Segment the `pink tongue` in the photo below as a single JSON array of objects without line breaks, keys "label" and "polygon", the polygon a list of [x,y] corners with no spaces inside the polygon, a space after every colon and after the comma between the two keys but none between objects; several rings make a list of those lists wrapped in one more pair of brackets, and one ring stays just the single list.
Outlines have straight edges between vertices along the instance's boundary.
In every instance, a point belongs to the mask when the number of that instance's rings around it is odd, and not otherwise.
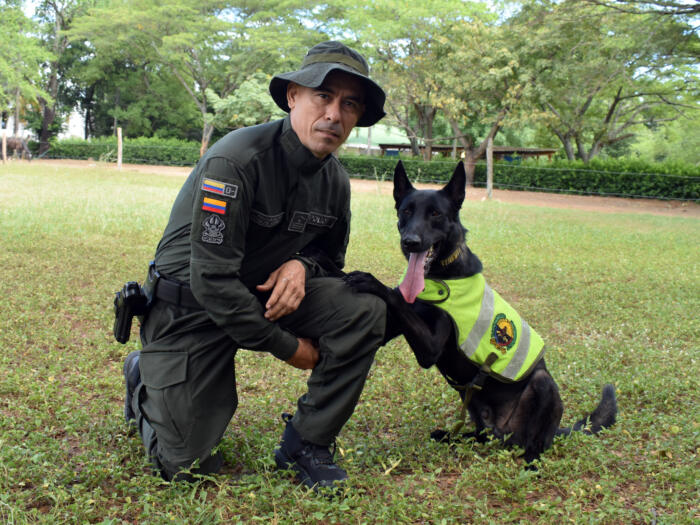
[{"label": "pink tongue", "polygon": [[411,253],[409,257],[408,269],[404,278],[399,286],[399,290],[407,303],[414,303],[416,298],[424,290],[424,267],[426,258],[428,251],[420,253]]}]

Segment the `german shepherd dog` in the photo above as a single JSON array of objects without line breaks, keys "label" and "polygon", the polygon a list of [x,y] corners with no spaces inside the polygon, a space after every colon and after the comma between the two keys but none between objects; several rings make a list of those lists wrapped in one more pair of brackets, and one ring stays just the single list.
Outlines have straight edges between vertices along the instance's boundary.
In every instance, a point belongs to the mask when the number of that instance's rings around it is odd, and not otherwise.
[{"label": "german shepherd dog", "polygon": [[[424,279],[444,281],[474,276],[482,271],[482,262],[467,246],[465,240],[466,230],[459,220],[459,211],[465,197],[465,173],[460,162],[450,180],[441,190],[417,190],[411,184],[400,161],[395,169],[393,194],[398,217],[401,249],[408,260],[407,274],[398,288],[392,289],[384,285],[368,272],[352,272],[344,279],[356,291],[372,293],[387,303],[387,340],[403,333],[420,366],[427,369],[435,365],[450,385],[457,390],[464,401],[465,387],[479,375],[481,367],[468,358],[460,348],[455,323],[450,314],[433,304],[416,298],[424,287]],[[524,459],[528,467],[552,444],[555,435],[567,435],[574,429],[594,434],[616,422],[617,405],[614,387],[608,384],[603,388],[601,401],[593,412],[569,428],[559,428],[563,407],[557,385],[545,366],[544,358],[540,358],[526,376],[514,382],[503,381],[489,373],[481,378],[481,389],[473,389],[468,400],[468,412],[475,426],[475,432],[454,435],[441,429],[433,432],[432,437],[440,441],[452,441],[472,437],[481,442],[487,441],[486,428],[506,444],[520,446],[524,451]]]}]

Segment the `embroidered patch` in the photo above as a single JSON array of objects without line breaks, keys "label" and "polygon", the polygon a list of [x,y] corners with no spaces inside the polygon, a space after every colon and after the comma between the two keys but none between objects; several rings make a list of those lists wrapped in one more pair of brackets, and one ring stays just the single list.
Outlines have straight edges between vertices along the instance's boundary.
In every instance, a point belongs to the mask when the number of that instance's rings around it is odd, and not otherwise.
[{"label": "embroidered patch", "polygon": [[201,189],[205,191],[228,197],[235,199],[237,197],[238,189],[238,185],[230,184],[214,180],[215,179],[204,178],[202,184]]},{"label": "embroidered patch", "polygon": [[289,224],[288,229],[289,231],[298,232],[300,233],[305,231],[305,230],[309,215],[309,213],[305,212],[295,211]]},{"label": "embroidered patch", "polygon": [[223,220],[216,215],[210,215],[201,223],[204,229],[202,233],[202,242],[219,245],[223,243],[223,233],[222,233],[226,226]]},{"label": "embroidered patch", "polygon": [[202,210],[216,213],[221,214],[225,214],[227,205],[226,201],[223,201],[207,197],[204,197],[202,206]]},{"label": "embroidered patch", "polygon": [[267,215],[260,212],[256,210],[251,210],[250,215],[250,220],[254,223],[262,227],[271,228],[277,225],[282,221],[284,216],[284,212],[274,215]]},{"label": "embroidered patch", "polygon": [[326,228],[331,228],[337,220],[337,217],[324,215],[319,213],[295,211],[289,224],[288,231],[300,232],[300,233],[305,231],[307,225]]},{"label": "embroidered patch", "polygon": [[500,350],[502,354],[504,354],[513,347],[516,339],[516,329],[514,323],[506,318],[505,314],[498,314],[494,320],[491,329],[491,338],[490,343]]},{"label": "embroidered patch", "polygon": [[308,224],[315,226],[321,227],[330,228],[334,225],[337,220],[337,217],[329,216],[311,212],[308,219]]}]

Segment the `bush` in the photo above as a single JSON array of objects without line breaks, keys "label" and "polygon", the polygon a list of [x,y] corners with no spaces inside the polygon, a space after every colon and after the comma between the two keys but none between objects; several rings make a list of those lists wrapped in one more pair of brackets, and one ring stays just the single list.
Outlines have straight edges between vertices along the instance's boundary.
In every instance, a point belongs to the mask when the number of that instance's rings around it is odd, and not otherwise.
[{"label": "bush", "polygon": [[[612,159],[594,159],[588,165],[580,161],[531,159],[523,162],[495,162],[494,167],[494,187],[506,189],[620,196],[627,196],[700,201],[700,166],[677,163],[649,163],[638,160]],[[391,180],[397,158],[357,157],[340,157],[341,162],[353,177],[383,180]],[[445,183],[450,178],[455,166],[455,161],[437,161],[425,162],[421,160],[401,159],[412,181]],[[474,185],[481,187],[486,186],[486,164],[480,161],[475,167]]]},{"label": "bush", "polygon": [[[123,140],[122,162],[127,163],[154,164],[164,165],[191,166],[198,162],[200,144],[172,138],[140,138]],[[104,137],[87,141],[79,139],[68,139],[52,141],[46,158],[92,159],[114,163],[117,159],[117,140],[113,137]]]},{"label": "bush", "polygon": [[[586,194],[674,199],[700,201],[700,166],[680,163],[649,163],[641,160],[627,159],[593,159],[588,165],[580,161],[529,159],[522,162],[497,162],[494,166],[494,188]],[[153,137],[149,138],[125,139],[123,147],[123,162],[132,163],[192,166],[199,160],[199,143]],[[91,159],[116,162],[117,150],[116,138],[106,137],[88,141],[69,139],[52,142],[47,158]],[[352,177],[376,180],[391,180],[398,157],[341,156],[340,161]],[[443,183],[450,179],[455,167],[455,160],[434,160],[402,159],[411,181]],[[481,187],[486,186],[486,164],[480,161],[475,167],[474,185]]]}]

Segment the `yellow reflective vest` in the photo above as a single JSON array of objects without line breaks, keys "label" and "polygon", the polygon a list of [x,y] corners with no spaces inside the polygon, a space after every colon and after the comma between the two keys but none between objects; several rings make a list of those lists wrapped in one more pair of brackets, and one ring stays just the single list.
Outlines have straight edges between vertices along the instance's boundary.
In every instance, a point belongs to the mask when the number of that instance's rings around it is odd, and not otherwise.
[{"label": "yellow reflective vest", "polygon": [[418,298],[442,309],[451,316],[457,331],[457,340],[463,353],[475,364],[482,365],[490,354],[495,353],[498,359],[491,365],[491,375],[501,380],[510,381],[519,381],[528,375],[543,355],[545,347],[542,339],[499,294],[487,284],[481,273],[465,278],[441,280],[425,279],[425,287]]}]

